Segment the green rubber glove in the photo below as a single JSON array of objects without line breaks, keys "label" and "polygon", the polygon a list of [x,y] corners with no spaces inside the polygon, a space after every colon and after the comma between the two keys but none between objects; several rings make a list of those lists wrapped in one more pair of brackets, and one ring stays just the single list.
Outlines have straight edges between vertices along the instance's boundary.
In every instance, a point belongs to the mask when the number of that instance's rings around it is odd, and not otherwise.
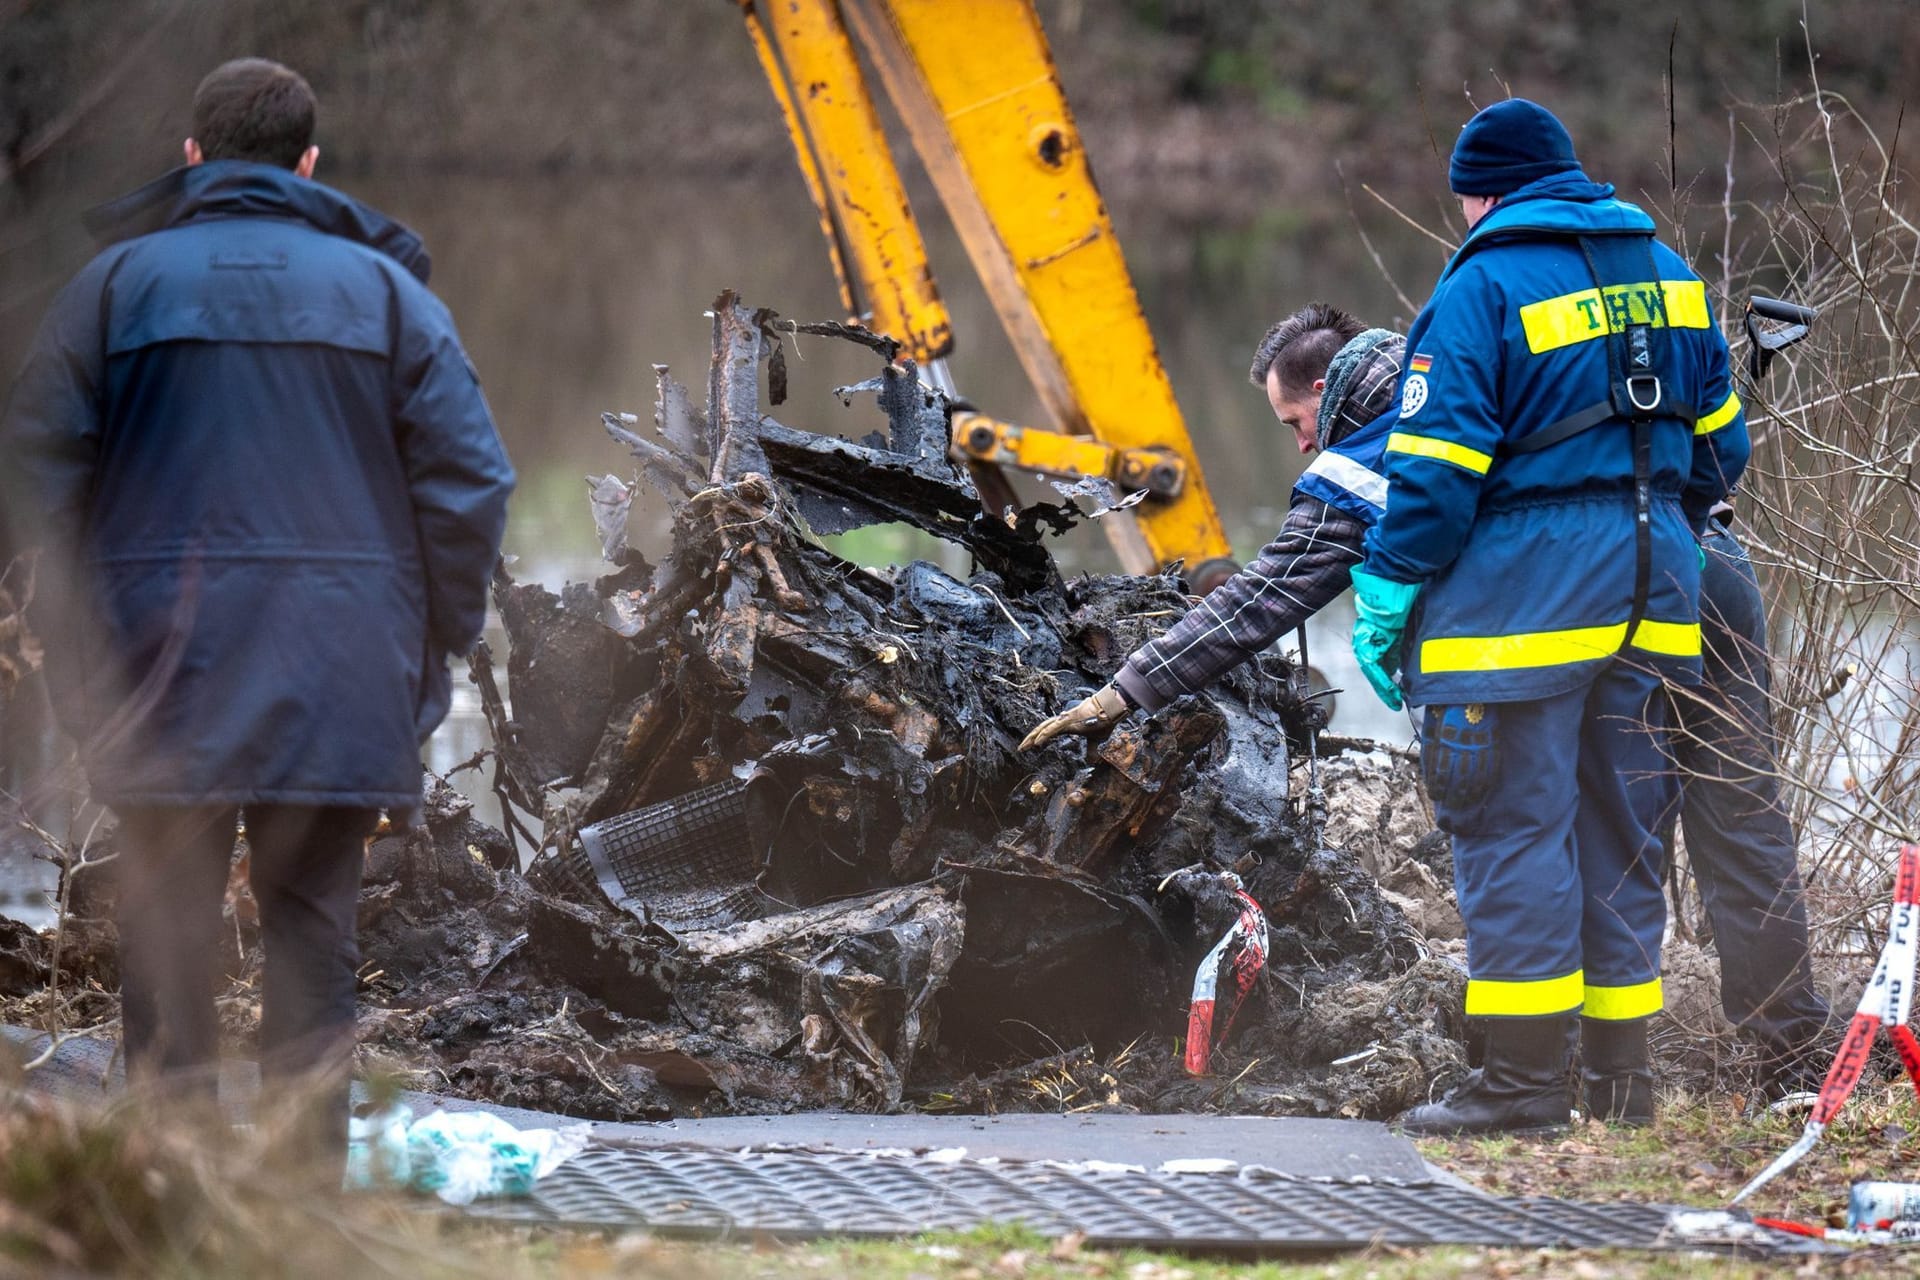
[{"label": "green rubber glove", "polygon": [[1390,709],[1399,710],[1405,704],[1396,680],[1401,667],[1401,639],[1421,585],[1389,581],[1357,567],[1352,573],[1357,615],[1352,642],[1356,660],[1374,692]]}]

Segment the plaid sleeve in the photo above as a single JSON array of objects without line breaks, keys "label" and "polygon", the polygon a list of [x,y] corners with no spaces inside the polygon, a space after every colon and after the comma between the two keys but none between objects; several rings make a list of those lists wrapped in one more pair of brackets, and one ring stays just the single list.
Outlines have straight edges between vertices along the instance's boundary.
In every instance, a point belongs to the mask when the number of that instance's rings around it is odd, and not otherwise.
[{"label": "plaid sleeve", "polygon": [[1294,501],[1279,532],[1254,560],[1200,602],[1162,636],[1130,655],[1115,680],[1136,705],[1156,711],[1177,697],[1200,690],[1232,668],[1265,650],[1279,637],[1296,628],[1350,586],[1351,569],[1361,561],[1364,524],[1314,498],[1300,496]]}]

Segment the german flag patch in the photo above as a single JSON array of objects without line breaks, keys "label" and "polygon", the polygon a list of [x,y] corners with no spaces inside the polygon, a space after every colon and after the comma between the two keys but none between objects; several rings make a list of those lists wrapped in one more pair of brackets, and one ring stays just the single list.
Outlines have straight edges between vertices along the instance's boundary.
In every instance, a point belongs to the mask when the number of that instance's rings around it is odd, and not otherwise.
[{"label": "german flag patch", "polygon": [[1414,373],[1424,374],[1430,370],[1432,363],[1432,358],[1424,354],[1414,354],[1409,361],[1409,370]]}]

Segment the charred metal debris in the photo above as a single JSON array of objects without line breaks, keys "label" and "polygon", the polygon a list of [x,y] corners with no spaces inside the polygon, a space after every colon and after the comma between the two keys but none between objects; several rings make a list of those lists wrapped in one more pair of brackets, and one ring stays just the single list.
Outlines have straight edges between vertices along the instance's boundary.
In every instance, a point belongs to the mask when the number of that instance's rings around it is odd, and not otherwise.
[{"label": "charred metal debris", "polygon": [[[1191,1110],[1383,1116],[1415,1101],[1457,1064],[1458,967],[1430,956],[1396,902],[1349,850],[1323,846],[1288,788],[1289,753],[1302,751],[1316,712],[1279,658],[1266,657],[1155,717],[1133,716],[1094,744],[1070,737],[1025,756],[1015,746],[1034,724],[1090,692],[1190,604],[1177,577],[1061,576],[1041,538],[1085,517],[1073,500],[990,517],[947,450],[949,405],[886,340],[851,327],[794,325],[723,294],[712,309],[713,355],[703,404],[660,366],[653,431],[613,414],[604,425],[675,505],[671,551],[654,567],[623,546],[627,485],[615,476],[593,484],[593,510],[615,572],[558,594],[499,575],[494,589],[507,634],[506,693],[484,645],[472,667],[493,734],[495,787],[544,829],[524,877],[516,871],[528,837],[492,830],[447,786],[432,789],[423,828],[375,841],[362,902],[362,1048],[425,1088],[592,1118],[809,1109]],[[876,378],[836,392],[846,405],[876,398],[886,428],[857,442],[782,425],[761,410],[786,398],[785,340],[798,331],[864,342],[883,362]],[[925,561],[879,572],[843,560],[812,535],[901,520],[967,548],[974,570],[964,581]],[[1186,1046],[1196,972],[1211,953],[1222,984],[1206,1047]],[[1250,902],[1262,917],[1263,967],[1247,954]]]}]

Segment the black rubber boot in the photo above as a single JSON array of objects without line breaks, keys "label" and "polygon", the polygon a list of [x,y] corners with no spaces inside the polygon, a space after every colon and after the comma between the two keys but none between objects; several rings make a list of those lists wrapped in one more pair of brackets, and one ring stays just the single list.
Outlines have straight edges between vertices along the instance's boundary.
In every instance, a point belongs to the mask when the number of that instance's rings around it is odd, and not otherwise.
[{"label": "black rubber boot", "polygon": [[1506,1132],[1540,1132],[1567,1128],[1570,1119],[1569,1050],[1574,1013],[1545,1017],[1487,1019],[1484,1063],[1440,1102],[1415,1107],[1398,1118],[1395,1125],[1407,1133],[1438,1136]]},{"label": "black rubber boot", "polygon": [[1638,1128],[1652,1124],[1655,1117],[1652,1073],[1647,1034],[1649,1018],[1620,1021],[1582,1018],[1582,1077],[1585,1106],[1591,1119]]}]

